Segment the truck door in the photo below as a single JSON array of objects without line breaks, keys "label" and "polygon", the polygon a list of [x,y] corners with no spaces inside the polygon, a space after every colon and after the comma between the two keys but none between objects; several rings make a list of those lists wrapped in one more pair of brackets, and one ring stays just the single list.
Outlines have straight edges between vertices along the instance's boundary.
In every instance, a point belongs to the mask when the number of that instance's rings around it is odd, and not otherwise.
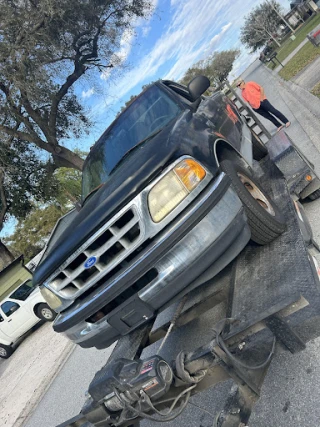
[{"label": "truck door", "polygon": [[30,316],[30,313],[22,306],[16,302],[8,300],[1,305],[1,309],[3,314],[3,320],[0,326],[2,331],[8,336],[13,339],[17,339],[30,329],[36,322],[34,320],[34,316]]}]

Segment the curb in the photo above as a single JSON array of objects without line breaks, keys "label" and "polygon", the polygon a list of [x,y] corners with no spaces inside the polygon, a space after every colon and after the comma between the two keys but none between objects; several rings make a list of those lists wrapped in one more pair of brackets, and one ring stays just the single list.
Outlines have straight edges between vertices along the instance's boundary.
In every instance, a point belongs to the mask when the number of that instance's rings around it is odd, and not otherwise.
[{"label": "curb", "polygon": [[298,85],[292,81],[286,81],[282,79],[281,78],[281,82],[294,93],[298,101],[313,114],[316,118],[320,119],[320,99],[314,95],[312,94],[307,90]]},{"label": "curb", "polygon": [[12,427],[20,427],[27,422],[34,412],[37,406],[41,401],[45,395],[47,391],[59,373],[62,369],[69,358],[72,354],[76,347],[75,343],[67,342],[67,344],[61,353],[59,357],[55,361],[53,365],[49,375],[45,376],[39,385],[25,405]]}]

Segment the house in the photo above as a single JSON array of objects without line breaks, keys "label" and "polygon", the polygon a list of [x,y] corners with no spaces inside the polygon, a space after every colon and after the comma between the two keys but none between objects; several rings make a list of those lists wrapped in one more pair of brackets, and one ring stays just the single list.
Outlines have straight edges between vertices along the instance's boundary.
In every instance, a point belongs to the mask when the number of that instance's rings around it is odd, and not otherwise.
[{"label": "house", "polygon": [[0,272],[0,300],[6,297],[15,289],[21,284],[28,280],[32,278],[32,275],[28,268],[24,265],[23,260],[23,256],[20,256],[2,270]]},{"label": "house", "polygon": [[319,12],[320,12],[320,0],[293,0],[290,4],[291,10],[283,18],[288,21],[290,25],[294,28],[301,24],[313,14]]}]

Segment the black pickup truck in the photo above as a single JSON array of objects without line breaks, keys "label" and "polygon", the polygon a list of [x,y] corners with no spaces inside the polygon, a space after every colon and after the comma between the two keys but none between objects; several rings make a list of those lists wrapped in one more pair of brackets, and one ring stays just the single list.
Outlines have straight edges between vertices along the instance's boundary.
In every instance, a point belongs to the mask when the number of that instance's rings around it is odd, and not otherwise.
[{"label": "black pickup truck", "polygon": [[186,87],[171,81],[158,81],[147,88],[122,112],[97,141],[85,162],[83,171],[81,208],[71,224],[59,238],[34,273],[34,281],[41,286],[42,293],[48,303],[58,314],[54,323],[54,330],[65,335],[80,346],[104,348],[145,322],[185,293],[209,280],[236,257],[251,238],[259,244],[267,244],[284,231],[285,227],[282,215],[253,175],[250,166],[254,158],[260,160],[267,152],[261,142],[254,138],[233,103],[221,91],[209,96],[203,95],[211,84],[205,76],[197,76]]}]

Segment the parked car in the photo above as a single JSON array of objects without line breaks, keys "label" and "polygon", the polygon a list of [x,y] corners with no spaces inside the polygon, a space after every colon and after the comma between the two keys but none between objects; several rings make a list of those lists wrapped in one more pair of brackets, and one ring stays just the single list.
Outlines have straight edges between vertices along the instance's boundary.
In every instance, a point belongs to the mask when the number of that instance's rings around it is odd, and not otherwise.
[{"label": "parked car", "polygon": [[124,334],[129,333],[191,289],[209,280],[237,256],[251,238],[259,244],[267,244],[284,231],[285,225],[281,214],[254,176],[250,166],[254,158],[259,160],[268,153],[263,144],[253,136],[233,103],[220,91],[208,97],[203,96],[211,83],[205,76],[198,76],[186,87],[171,81],[159,81],[149,86],[123,111],[103,134],[92,149],[84,164],[82,182],[82,207],[66,230],[61,234],[34,273],[34,283],[41,285],[41,291],[50,306],[59,313],[53,325],[55,331],[66,335],[69,339],[83,347],[105,348]]},{"label": "parked car", "polygon": [[272,54],[273,52],[273,48],[270,46],[268,45],[260,52],[259,59],[262,62],[268,62],[269,58]]},{"label": "parked car", "polygon": [[47,304],[40,292],[39,288],[34,286],[31,279],[29,279],[16,288],[9,296],[0,301],[0,357],[6,359],[12,354],[14,346],[24,334],[28,332],[32,327],[42,320],[49,321],[54,321],[56,314]]}]

